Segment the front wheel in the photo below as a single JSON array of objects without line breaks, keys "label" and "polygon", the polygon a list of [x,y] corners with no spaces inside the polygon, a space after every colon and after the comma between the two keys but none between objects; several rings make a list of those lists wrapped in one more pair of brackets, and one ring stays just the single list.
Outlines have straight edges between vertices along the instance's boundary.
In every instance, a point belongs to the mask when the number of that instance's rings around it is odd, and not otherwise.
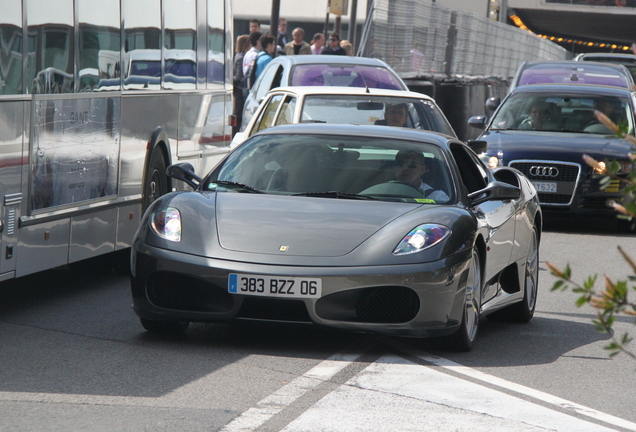
[{"label": "front wheel", "polygon": [[142,204],[144,212],[149,207],[151,203],[161,196],[168,192],[168,182],[166,174],[166,163],[163,153],[159,148],[155,148],[152,152],[148,165],[146,176],[144,180],[143,200]]},{"label": "front wheel", "polygon": [[482,278],[480,252],[474,248],[472,254],[466,286],[465,299],[460,327],[456,332],[451,335],[449,340],[451,348],[457,351],[466,352],[471,350],[474,344],[478,331],[479,322],[481,313],[481,295],[483,282]]}]

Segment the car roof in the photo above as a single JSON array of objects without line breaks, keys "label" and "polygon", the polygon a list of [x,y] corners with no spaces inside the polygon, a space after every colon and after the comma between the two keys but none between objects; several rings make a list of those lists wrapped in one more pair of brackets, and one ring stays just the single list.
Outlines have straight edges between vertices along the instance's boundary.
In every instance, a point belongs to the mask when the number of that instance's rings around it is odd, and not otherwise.
[{"label": "car roof", "polygon": [[355,87],[320,86],[286,86],[272,89],[268,93],[283,92],[287,92],[296,94],[300,96],[313,95],[331,95],[374,96],[383,96],[426,99],[426,100],[435,101],[432,97],[424,94],[405,90],[394,90],[373,88]]},{"label": "car roof", "polygon": [[534,84],[516,87],[511,93],[571,93],[597,95],[622,96],[624,97],[634,93],[632,90],[625,88],[611,86],[607,86],[584,84]]},{"label": "car roof", "polygon": [[381,60],[376,58],[350,56],[334,55],[290,55],[292,56],[283,55],[275,58],[273,61],[286,62],[290,64],[345,64],[378,66],[389,67],[388,64]]},{"label": "car roof", "polygon": [[446,148],[449,141],[461,142],[455,138],[450,136],[435,132],[419,130],[409,128],[391,127],[380,127],[372,125],[328,124],[301,123],[276,126],[266,129],[254,135],[254,137],[266,134],[306,134],[329,135],[351,135],[351,136],[395,139],[433,143]]}]

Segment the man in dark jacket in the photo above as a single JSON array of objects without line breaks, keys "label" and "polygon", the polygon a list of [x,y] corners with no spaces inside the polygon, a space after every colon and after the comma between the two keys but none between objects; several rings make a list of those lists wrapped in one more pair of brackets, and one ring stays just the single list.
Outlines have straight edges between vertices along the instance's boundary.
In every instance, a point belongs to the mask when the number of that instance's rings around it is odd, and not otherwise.
[{"label": "man in dark jacket", "polygon": [[323,48],[322,54],[337,55],[346,55],[346,51],[340,46],[340,38],[338,32],[332,32],[329,37],[328,45]]}]

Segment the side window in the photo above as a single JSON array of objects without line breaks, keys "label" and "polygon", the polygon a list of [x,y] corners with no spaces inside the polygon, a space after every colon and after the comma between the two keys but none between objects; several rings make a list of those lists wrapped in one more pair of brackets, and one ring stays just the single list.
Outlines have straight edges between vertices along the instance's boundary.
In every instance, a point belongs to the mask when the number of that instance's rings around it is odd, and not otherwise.
[{"label": "side window", "polygon": [[[79,24],[78,59],[79,57],[78,88],[79,92],[89,92],[103,90],[119,90],[121,86],[120,72],[121,64],[121,48],[119,0],[76,0],[75,6]],[[106,14],[94,14],[100,8],[113,12]]]},{"label": "side window", "polygon": [[0,22],[0,45],[2,48],[2,54],[0,66],[0,95],[23,94],[23,82],[22,78],[23,72],[23,39],[22,16],[21,2],[13,2],[8,5],[4,5]]},{"label": "side window", "polygon": [[196,89],[197,60],[196,55],[196,5],[194,0],[163,0],[164,14],[164,62],[163,87],[169,89]]},{"label": "side window", "polygon": [[[27,83],[30,93],[42,94],[69,93],[74,92],[74,35],[74,12],[72,0],[62,0],[56,3],[53,13],[46,13],[50,8],[50,4],[43,0],[27,2],[26,9],[28,33],[27,54]],[[3,66],[4,68],[5,47],[2,46]]]},{"label": "side window", "polygon": [[273,122],[277,111],[281,103],[284,96],[282,95],[276,95],[271,98],[269,102],[262,111],[256,123],[255,133],[270,127],[273,126]]},{"label": "side window", "polygon": [[487,171],[487,169],[475,154],[464,146],[460,144],[451,144],[451,151],[459,170],[459,174],[468,193],[474,192],[485,188],[488,182],[489,177]]},{"label": "side window", "polygon": [[280,66],[276,65],[271,65],[263,71],[261,76],[253,89],[254,95],[255,100],[258,101],[265,97],[268,91],[273,88],[273,81]]},{"label": "side window", "polygon": [[124,33],[124,52],[122,72],[124,80],[124,90],[159,90],[161,85],[162,33],[161,0],[139,0],[134,2],[128,1],[123,3]]},{"label": "side window", "polygon": [[275,125],[280,125],[291,124],[293,121],[296,103],[296,97],[288,96],[285,100],[282,107],[279,115],[276,121]]}]

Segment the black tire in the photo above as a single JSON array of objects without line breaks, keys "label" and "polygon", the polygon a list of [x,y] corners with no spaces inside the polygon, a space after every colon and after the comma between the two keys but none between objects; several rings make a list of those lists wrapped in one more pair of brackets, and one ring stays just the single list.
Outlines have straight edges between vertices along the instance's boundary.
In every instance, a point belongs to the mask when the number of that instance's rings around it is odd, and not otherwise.
[{"label": "black tire", "polygon": [[148,165],[148,169],[144,180],[142,204],[142,210],[145,211],[154,200],[168,192],[168,180],[166,174],[166,163],[163,152],[159,148],[155,148],[152,152]]},{"label": "black tire", "polygon": [[183,333],[188,327],[190,323],[186,321],[184,322],[174,321],[151,320],[140,318],[141,323],[145,330],[152,333],[173,334]]},{"label": "black tire", "polygon": [[459,329],[448,338],[449,347],[455,351],[464,352],[470,351],[473,347],[478,331],[479,322],[481,314],[481,297],[483,285],[483,277],[481,269],[481,260],[479,251],[475,248],[472,253],[467,283],[466,287],[465,302],[462,315],[462,320]]},{"label": "black tire", "polygon": [[538,291],[539,263],[539,242],[538,231],[535,226],[525,265],[524,286],[522,287],[524,294],[523,300],[494,313],[491,315],[492,319],[511,322],[526,323],[532,319],[535,311]]}]

